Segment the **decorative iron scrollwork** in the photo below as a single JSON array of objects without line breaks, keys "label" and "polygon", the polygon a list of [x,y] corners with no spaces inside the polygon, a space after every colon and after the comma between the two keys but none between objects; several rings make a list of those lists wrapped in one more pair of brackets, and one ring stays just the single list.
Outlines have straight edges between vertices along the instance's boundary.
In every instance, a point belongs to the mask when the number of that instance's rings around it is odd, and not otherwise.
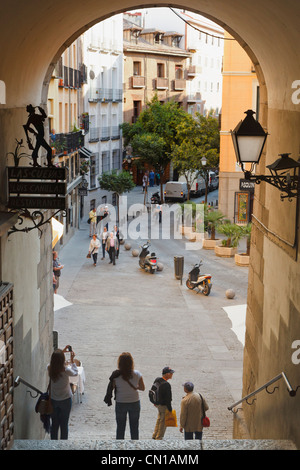
[{"label": "decorative iron scrollwork", "polygon": [[15,224],[8,233],[8,237],[11,233],[23,232],[27,233],[34,229],[38,229],[40,233],[40,237],[42,234],[41,227],[46,224],[51,222],[51,218],[56,216],[60,211],[65,218],[66,216],[66,210],[59,210],[57,211],[46,219],[45,218],[45,213],[39,210],[34,210],[31,214],[28,209],[23,209],[18,212],[18,217],[19,221],[18,226],[22,226],[24,222],[24,219],[30,219],[34,225],[28,227],[18,228]]}]

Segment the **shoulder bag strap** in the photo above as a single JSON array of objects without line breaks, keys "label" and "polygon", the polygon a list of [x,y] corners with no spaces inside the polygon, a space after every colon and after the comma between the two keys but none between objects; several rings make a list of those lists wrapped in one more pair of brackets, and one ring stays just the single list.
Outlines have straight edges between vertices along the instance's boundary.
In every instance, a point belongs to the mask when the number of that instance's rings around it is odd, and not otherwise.
[{"label": "shoulder bag strap", "polygon": [[202,407],[203,417],[207,416],[206,415],[204,408],[204,404],[202,395],[199,393],[199,394],[201,398],[202,403]]}]

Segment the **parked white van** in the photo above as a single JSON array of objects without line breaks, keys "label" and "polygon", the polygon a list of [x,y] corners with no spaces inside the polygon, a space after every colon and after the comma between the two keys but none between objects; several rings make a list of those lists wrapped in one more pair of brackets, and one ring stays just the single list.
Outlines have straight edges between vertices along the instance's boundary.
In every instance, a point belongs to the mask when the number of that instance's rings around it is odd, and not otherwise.
[{"label": "parked white van", "polygon": [[[206,187],[204,178],[202,176],[198,175],[193,181],[190,190],[190,197],[197,197],[202,195],[205,194],[205,189]],[[185,182],[186,184],[186,179],[184,175],[179,176],[179,181],[181,182]],[[193,175],[191,178],[192,181],[193,177]]]},{"label": "parked white van", "polygon": [[165,187],[164,196],[165,202],[180,200],[183,201],[187,200],[188,192],[187,185],[185,182],[179,181],[170,181],[166,183]]},{"label": "parked white van", "polygon": [[218,188],[219,184],[219,179],[215,172],[211,171],[209,171],[209,178],[208,187],[209,191],[213,191]]}]

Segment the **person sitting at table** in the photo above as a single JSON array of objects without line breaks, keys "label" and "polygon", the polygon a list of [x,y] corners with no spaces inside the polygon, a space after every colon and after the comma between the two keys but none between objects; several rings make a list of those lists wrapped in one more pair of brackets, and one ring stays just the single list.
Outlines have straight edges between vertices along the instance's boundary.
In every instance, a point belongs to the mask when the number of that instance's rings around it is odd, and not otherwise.
[{"label": "person sitting at table", "polygon": [[[74,360],[75,354],[69,345],[62,350],[57,348],[52,354],[50,362],[48,366],[48,372],[50,379],[50,395],[53,408],[53,413],[51,416],[52,425],[50,435],[52,440],[58,440],[58,432],[60,428],[60,439],[68,439],[68,425],[72,402],[72,393],[69,380],[69,376],[78,376],[78,369]],[[67,365],[65,358],[65,353],[70,350],[71,363]]]}]

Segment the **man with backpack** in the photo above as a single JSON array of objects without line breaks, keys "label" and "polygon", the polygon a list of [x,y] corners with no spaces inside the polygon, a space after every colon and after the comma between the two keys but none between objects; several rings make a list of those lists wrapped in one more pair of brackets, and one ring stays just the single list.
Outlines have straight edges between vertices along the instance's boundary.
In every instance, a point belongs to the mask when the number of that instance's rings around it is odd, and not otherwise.
[{"label": "man with backpack", "polygon": [[164,436],[166,428],[165,423],[165,415],[167,410],[172,411],[172,404],[171,406],[172,398],[171,386],[168,382],[168,380],[172,379],[173,373],[176,372],[169,367],[165,367],[162,371],[162,377],[156,378],[149,393],[149,398],[151,402],[155,405],[158,411],[158,414],[156,423],[152,438],[156,440],[161,440]]}]

